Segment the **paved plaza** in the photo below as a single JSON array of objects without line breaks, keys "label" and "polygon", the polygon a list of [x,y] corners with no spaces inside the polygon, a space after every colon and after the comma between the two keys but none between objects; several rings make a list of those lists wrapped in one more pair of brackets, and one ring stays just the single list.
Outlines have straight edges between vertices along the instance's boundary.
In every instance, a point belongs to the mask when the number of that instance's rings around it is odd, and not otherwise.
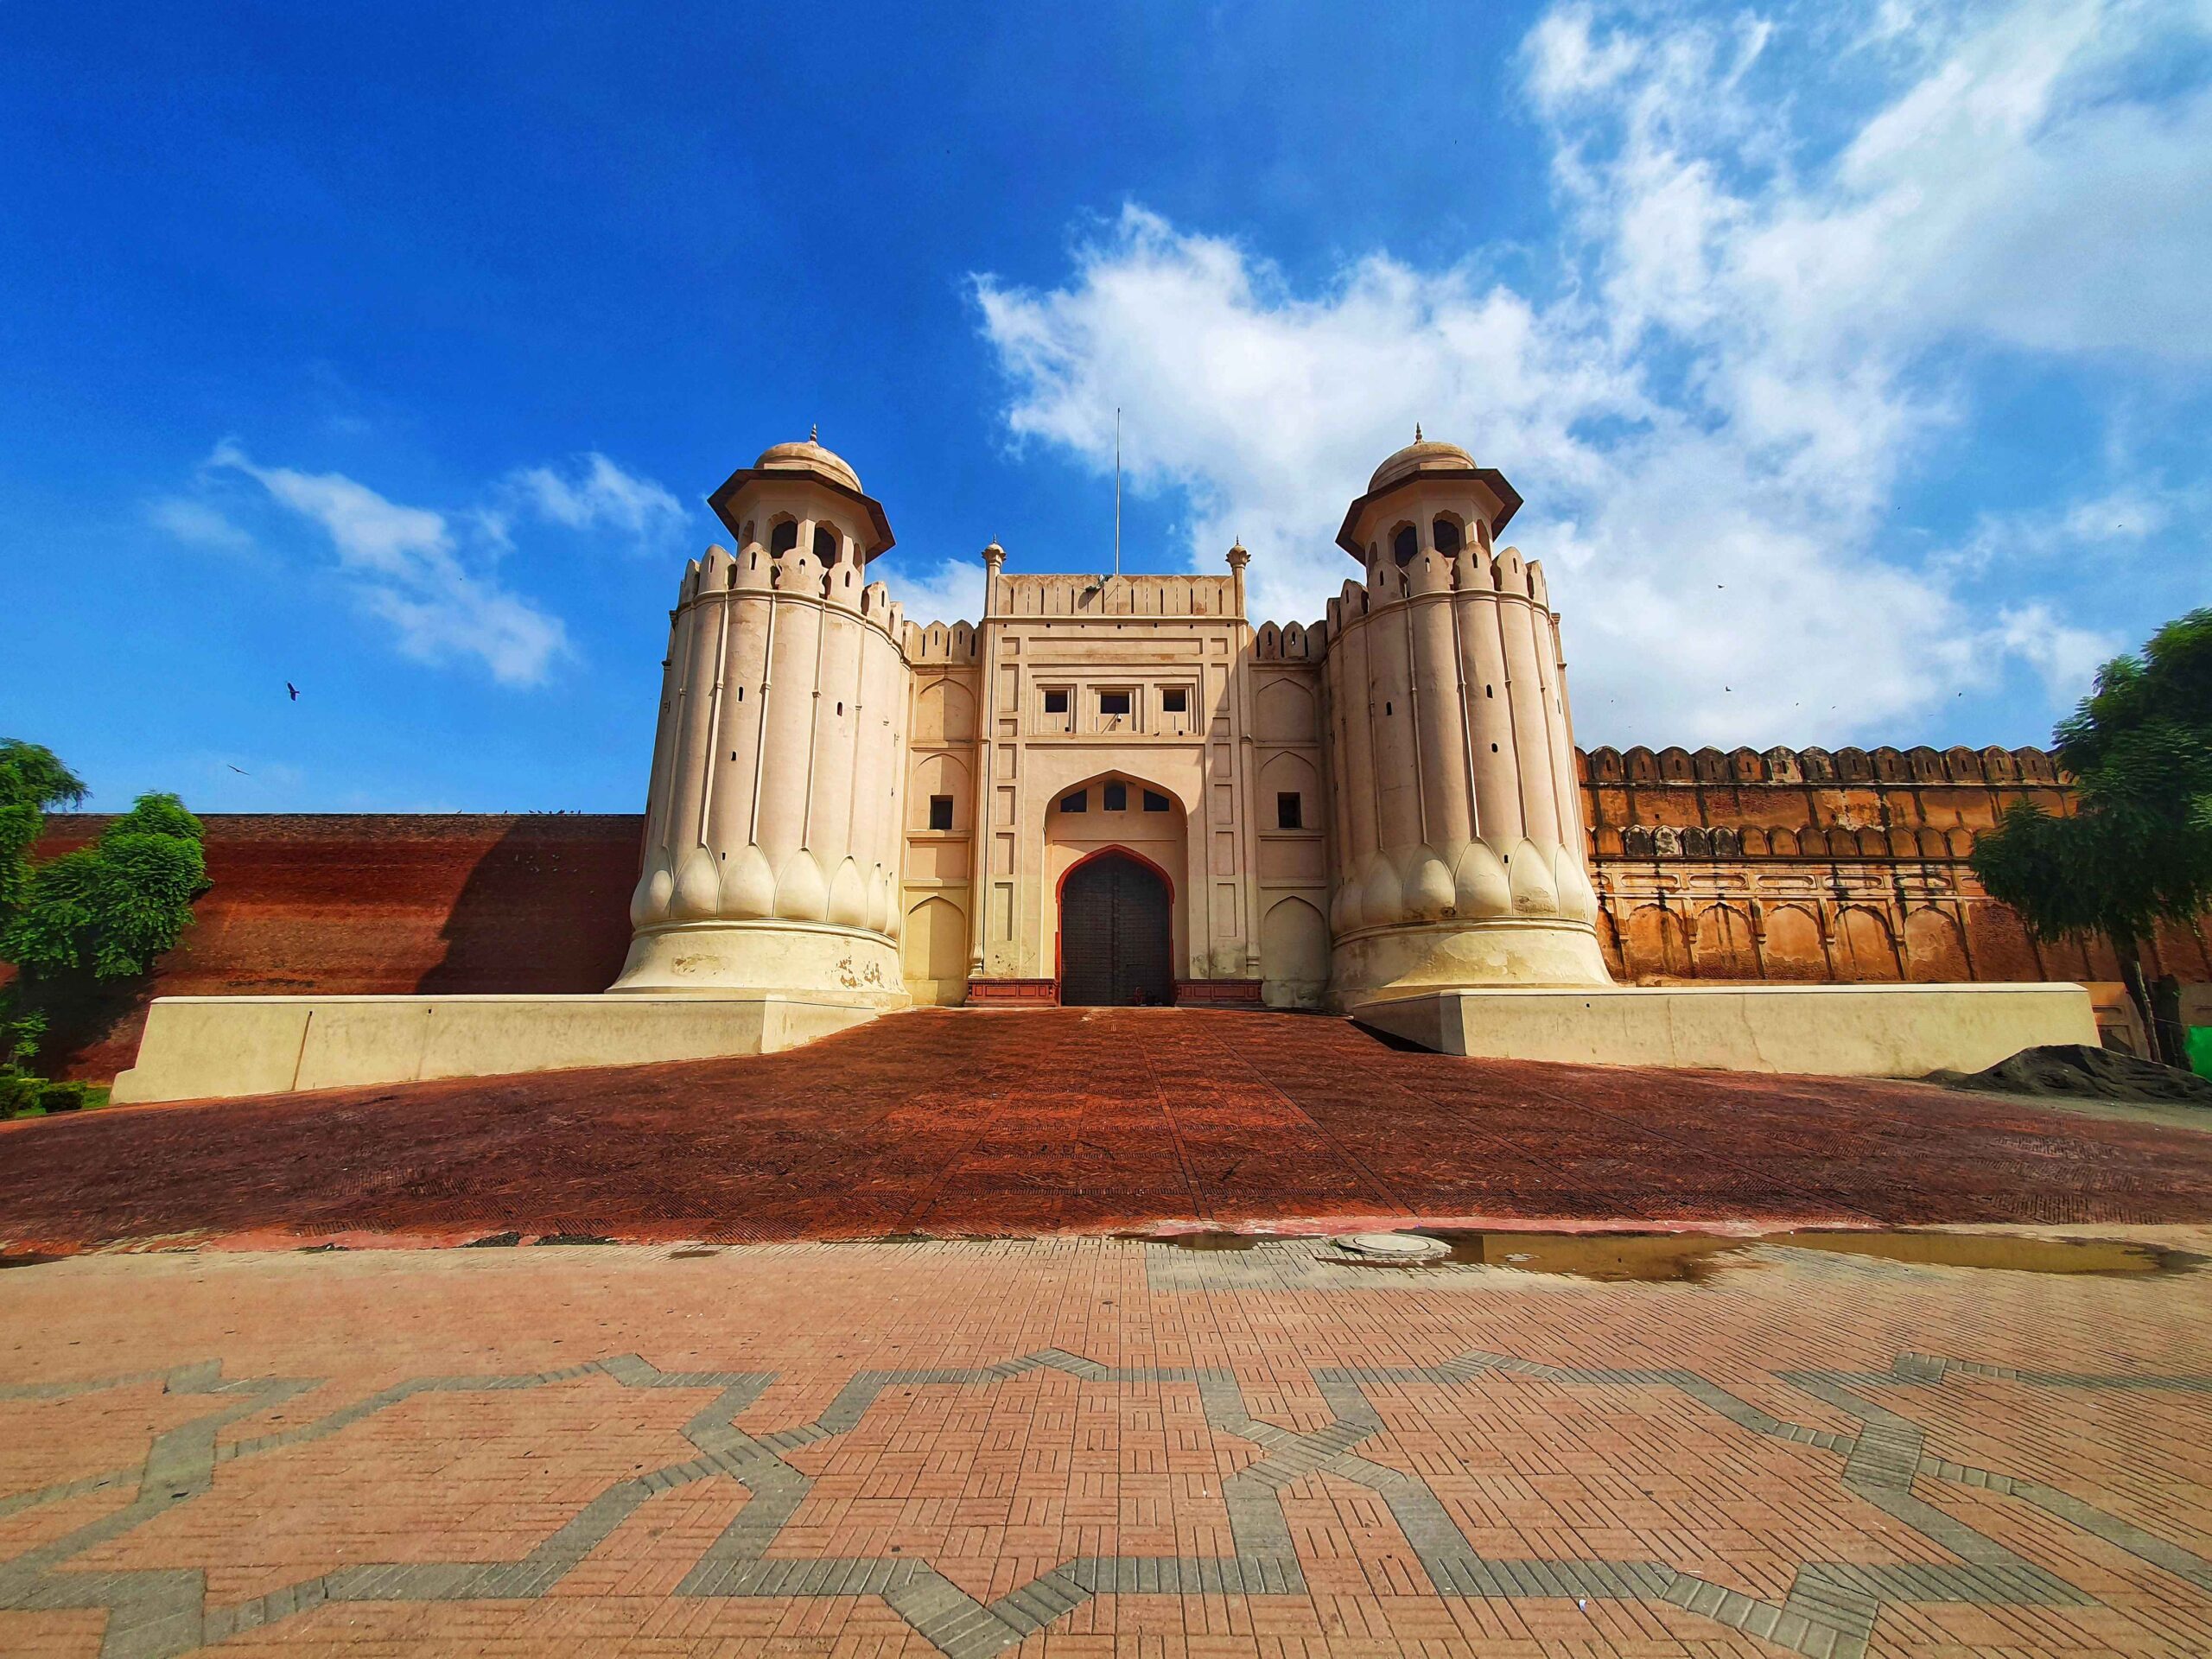
[{"label": "paved plaza", "polygon": [[917,1010],[787,1054],[677,1065],[358,1089],[224,1104],[124,1109],[0,1128],[0,1238],[11,1249],[68,1249],[129,1241],[462,1241],[491,1233],[580,1234],[626,1240],[1034,1236],[1185,1225],[1341,1227],[1513,1218],[1656,1223],[2212,1222],[2212,1135],[2185,1128],[2186,1108],[2094,1116],[1915,1084],[1481,1062],[1395,1048],[1346,1021],[1314,1015],[1179,1010],[1056,1009],[1015,1013]]},{"label": "paved plaza", "polygon": [[[916,1014],[780,1057],[102,1112],[0,1127],[0,1651],[154,1659],[191,1652],[375,1655],[2201,1655],[2212,1649],[2212,1144],[2181,1109],[2052,1109],[1912,1084],[1477,1064],[1391,1047],[1344,1022],[1311,1016],[1070,1010],[1016,1014]],[[1432,1230],[1450,1254],[1415,1266],[1361,1261],[1323,1236],[1357,1226]]]},{"label": "paved plaza", "polygon": [[[1313,1238],[1205,1251],[1117,1239],[91,1255],[0,1273],[0,1652],[144,1659],[192,1651],[371,1654],[1522,1655],[2200,1654],[2212,1649],[2212,1279],[2194,1268],[2212,1233],[2124,1229],[2139,1248],[2083,1255],[2097,1274],[1917,1265],[1829,1248],[1758,1245],[1702,1254],[1685,1276],[1613,1283],[1505,1266],[1358,1267]],[[2075,1265],[2062,1243],[2023,1258],[2044,1269]]]}]

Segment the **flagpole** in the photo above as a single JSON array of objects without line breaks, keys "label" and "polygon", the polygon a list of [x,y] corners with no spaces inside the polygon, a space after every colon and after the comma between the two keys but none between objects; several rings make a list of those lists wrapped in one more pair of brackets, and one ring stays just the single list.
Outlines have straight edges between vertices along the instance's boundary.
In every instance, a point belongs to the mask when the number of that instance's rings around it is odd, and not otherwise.
[{"label": "flagpole", "polygon": [[1117,578],[1120,573],[1121,519],[1121,410],[1117,405],[1116,415],[1116,455],[1114,505],[1115,512],[1114,555],[1114,574]]}]

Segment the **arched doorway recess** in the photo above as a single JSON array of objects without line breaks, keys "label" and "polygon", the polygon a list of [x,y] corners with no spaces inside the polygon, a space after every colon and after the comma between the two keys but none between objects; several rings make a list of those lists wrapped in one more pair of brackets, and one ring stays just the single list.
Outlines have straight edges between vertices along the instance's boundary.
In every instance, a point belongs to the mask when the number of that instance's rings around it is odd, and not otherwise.
[{"label": "arched doorway recess", "polygon": [[1122,849],[1104,849],[1071,867],[1060,883],[1060,1002],[1069,1006],[1162,1006],[1173,1003],[1172,888],[1163,874],[1147,861]]}]

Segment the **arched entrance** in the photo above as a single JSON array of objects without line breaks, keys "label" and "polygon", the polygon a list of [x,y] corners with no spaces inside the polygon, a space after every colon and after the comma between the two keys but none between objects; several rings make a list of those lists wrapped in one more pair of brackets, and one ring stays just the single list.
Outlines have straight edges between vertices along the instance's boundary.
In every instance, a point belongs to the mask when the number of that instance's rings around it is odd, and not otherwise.
[{"label": "arched entrance", "polygon": [[1093,855],[1069,870],[1060,887],[1060,1002],[1071,1006],[1167,1005],[1173,1003],[1172,893],[1165,877],[1147,861],[1113,849]]}]

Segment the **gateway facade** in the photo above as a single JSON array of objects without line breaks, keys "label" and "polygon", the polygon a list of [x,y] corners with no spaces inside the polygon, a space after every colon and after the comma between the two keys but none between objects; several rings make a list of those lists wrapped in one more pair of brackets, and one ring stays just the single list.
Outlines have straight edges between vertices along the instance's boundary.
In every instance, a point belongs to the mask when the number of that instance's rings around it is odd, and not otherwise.
[{"label": "gateway facade", "polygon": [[887,518],[846,462],[813,442],[775,446],[710,498],[739,550],[715,548],[687,569],[671,622],[632,952],[616,991],[811,992],[887,1008],[912,1002],[1240,1002],[1339,1009],[1379,995],[1438,984],[1604,985],[1558,627],[1540,566],[1495,542],[1521,502],[1510,483],[1451,444],[1419,441],[1385,461],[1347,512],[1337,540],[1357,568],[1322,621],[1255,626],[1245,613],[1245,550],[1229,549],[1224,575],[1094,576],[1010,572],[998,546],[987,547],[984,612],[977,623],[911,621],[866,565],[892,543]]},{"label": "gateway facade", "polygon": [[1245,614],[1246,550],[1231,547],[1224,575],[1093,576],[1009,572],[1002,549],[986,547],[984,612],[976,623],[911,621],[867,566],[893,543],[888,518],[849,465],[814,442],[776,445],[709,498],[735,541],[689,564],[672,613],[626,962],[606,992],[157,997],[134,1067],[116,1079],[117,1101],[174,1099],[766,1052],[798,1046],[912,1005],[1182,1004],[1332,1009],[1434,1050],[1497,1058],[1899,1076],[1980,1069],[2035,1043],[2097,1041],[2089,995],[2071,983],[1614,985],[1605,964],[1560,643],[1541,567],[1497,541],[1521,500],[1498,472],[1419,436],[1379,467],[1337,533],[1352,573],[1321,620],[1254,626]]}]

